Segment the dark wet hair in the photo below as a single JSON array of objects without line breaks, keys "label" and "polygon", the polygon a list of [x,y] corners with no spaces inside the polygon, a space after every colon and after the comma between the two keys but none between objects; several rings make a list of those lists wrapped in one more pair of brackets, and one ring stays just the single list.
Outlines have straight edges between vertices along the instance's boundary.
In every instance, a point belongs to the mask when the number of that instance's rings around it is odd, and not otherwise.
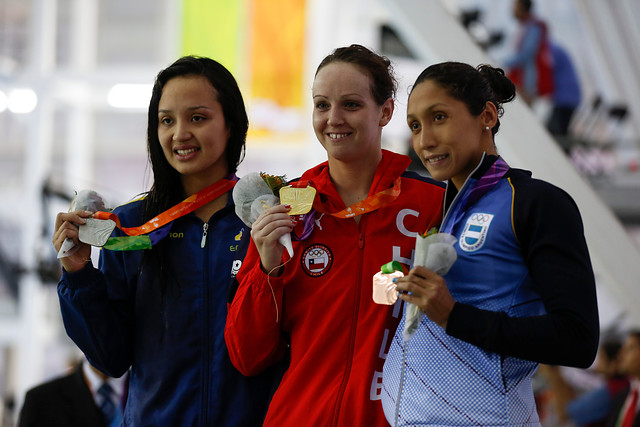
[{"label": "dark wet hair", "polygon": [[[205,57],[185,56],[177,60],[172,64],[158,73],[153,88],[148,111],[147,143],[148,155],[153,173],[153,184],[143,201],[142,211],[142,221],[147,221],[186,198],[180,175],[168,162],[161,147],[158,135],[158,113],[160,100],[164,86],[173,78],[187,76],[204,76],[217,91],[217,100],[221,104],[226,126],[229,130],[229,138],[225,152],[228,174],[235,173],[244,155],[248,120],[242,95],[235,79],[227,69],[216,61]],[[144,251],[139,274],[148,269],[157,278],[162,295],[163,307],[161,314],[163,317],[166,292],[170,283],[178,283],[178,279],[171,267],[170,259],[172,255],[169,251],[168,239],[163,239],[149,251]]]},{"label": "dark wet hair", "polygon": [[633,336],[640,344],[640,329],[633,329],[628,332],[628,336]]},{"label": "dark wet hair", "polygon": [[335,49],[332,53],[324,58],[319,65],[316,71],[315,76],[324,67],[332,63],[341,62],[355,65],[370,76],[371,80],[371,85],[370,90],[375,101],[378,105],[382,105],[389,98],[395,99],[397,88],[397,84],[392,65],[390,60],[384,56],[379,55],[367,48],[357,44],[352,45]]},{"label": "dark wet hair", "polygon": [[531,10],[533,6],[533,1],[531,0],[517,0],[522,6],[524,10],[528,13],[532,11]]},{"label": "dark wet hair", "polygon": [[609,338],[603,341],[600,345],[600,349],[605,356],[607,360],[613,360],[617,357],[620,350],[622,346],[622,343],[620,339]]},{"label": "dark wet hair", "polygon": [[184,199],[185,195],[179,173],[170,165],[165,156],[158,137],[158,115],[159,103],[163,89],[167,82],[173,78],[185,76],[202,76],[206,78],[217,92],[224,116],[226,125],[230,132],[225,154],[228,169],[228,173],[234,173],[244,157],[246,137],[248,126],[248,119],[242,95],[234,77],[226,68],[216,61],[210,58],[191,56],[186,56],[177,60],[172,64],[158,73],[153,89],[148,111],[147,145],[149,161],[152,167],[154,182],[145,200],[144,217],[148,220]]},{"label": "dark wet hair", "polygon": [[456,99],[465,103],[470,113],[474,116],[480,115],[484,109],[487,101],[491,102],[495,105],[498,112],[498,119],[492,130],[493,136],[498,132],[500,125],[499,119],[504,113],[502,104],[514,100],[516,93],[515,86],[500,68],[496,68],[486,64],[482,64],[475,68],[468,64],[457,62],[444,62],[429,66],[417,78],[411,90],[421,83],[427,80],[433,81],[446,90],[449,95]]}]

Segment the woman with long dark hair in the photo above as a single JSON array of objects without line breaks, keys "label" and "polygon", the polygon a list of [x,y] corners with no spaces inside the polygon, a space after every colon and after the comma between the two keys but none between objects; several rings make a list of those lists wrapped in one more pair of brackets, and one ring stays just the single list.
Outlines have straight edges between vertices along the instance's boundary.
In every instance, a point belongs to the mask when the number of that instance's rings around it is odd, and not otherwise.
[{"label": "woman with long dark hair", "polygon": [[[89,261],[91,246],[78,240],[80,226],[90,220],[93,212],[79,211],[58,214],[53,240],[57,250],[68,237],[80,247],[75,253],[61,260],[64,269],[58,290],[64,322],[69,335],[95,366],[108,375],[119,376],[131,368],[130,385],[124,419],[124,426],[160,425],[191,426],[261,426],[275,377],[270,373],[247,379],[231,365],[223,337],[229,286],[242,261],[249,239],[249,231],[235,213],[230,191],[236,180],[235,172],[244,152],[248,121],[242,96],[234,78],[222,65],[210,58],[182,57],[157,75],[149,107],[148,124],[148,151],[154,179],[151,189],[144,197],[114,209],[120,225],[101,253],[99,269]],[[145,249],[137,249],[135,238],[140,238]],[[140,228],[146,233],[136,234],[130,230]],[[116,243],[131,247],[123,251]]]}]

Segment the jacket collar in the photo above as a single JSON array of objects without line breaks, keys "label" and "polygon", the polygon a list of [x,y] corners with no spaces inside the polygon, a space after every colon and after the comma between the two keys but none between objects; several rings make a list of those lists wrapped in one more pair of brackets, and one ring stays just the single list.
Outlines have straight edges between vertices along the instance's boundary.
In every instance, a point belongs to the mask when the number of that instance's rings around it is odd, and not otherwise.
[{"label": "jacket collar", "polygon": [[[392,187],[394,182],[406,169],[411,163],[410,157],[382,149],[382,158],[377,167],[369,193],[371,195],[388,188]],[[330,178],[328,160],[305,172],[300,179],[312,181],[320,197],[321,201],[329,211],[336,211],[344,208],[345,206]]]},{"label": "jacket collar", "polygon": [[[475,170],[472,172],[463,185],[461,189],[457,189],[451,180],[448,181],[444,200],[443,212],[445,212],[445,217],[443,221],[443,226],[447,223],[447,227],[452,227],[455,222],[464,214],[468,207],[473,205],[496,185],[508,172],[510,168],[508,164],[500,157],[493,155],[487,155],[485,153]],[[450,232],[446,229],[442,231]],[[453,218],[452,222],[449,217]]]}]

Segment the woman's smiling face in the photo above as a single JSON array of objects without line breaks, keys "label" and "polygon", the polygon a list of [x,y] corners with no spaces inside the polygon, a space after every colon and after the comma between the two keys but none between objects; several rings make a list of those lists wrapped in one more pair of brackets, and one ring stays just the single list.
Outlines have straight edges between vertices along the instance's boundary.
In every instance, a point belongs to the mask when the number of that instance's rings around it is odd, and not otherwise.
[{"label": "woman's smiling face", "polygon": [[381,145],[381,130],[390,120],[393,110],[393,101],[390,97],[383,105],[378,105],[373,97],[371,90],[371,78],[354,65],[342,62],[335,62],[327,65],[319,70],[313,84],[313,124],[316,136],[327,152],[329,157],[344,161],[348,161],[365,157],[372,153],[379,156]]},{"label": "woman's smiling face", "polygon": [[173,78],[167,82],[163,89],[158,111],[158,136],[165,155],[168,161],[182,176],[183,181],[190,178],[216,180],[227,175],[227,167],[225,154],[230,133],[226,125],[224,114],[215,89],[205,77],[188,75]]},{"label": "woman's smiling face", "polygon": [[484,152],[495,154],[490,130],[485,129],[487,125],[484,112],[477,116],[472,116],[465,103],[449,95],[446,90],[431,80],[425,80],[414,88],[409,98],[407,112],[407,122],[412,135],[413,148],[433,178],[442,181],[451,179],[458,189],[462,186],[470,174],[478,165]]}]

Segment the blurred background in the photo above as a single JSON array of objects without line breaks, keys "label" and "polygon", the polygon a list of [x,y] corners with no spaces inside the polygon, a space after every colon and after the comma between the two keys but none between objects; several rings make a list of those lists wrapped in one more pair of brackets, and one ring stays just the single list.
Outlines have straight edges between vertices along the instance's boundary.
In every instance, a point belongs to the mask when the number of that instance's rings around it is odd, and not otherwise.
[{"label": "blurred background", "polygon": [[[390,57],[400,83],[394,118],[383,134],[384,148],[410,154],[410,137],[405,121],[407,90],[422,69],[432,63],[448,60],[503,66],[516,49],[518,24],[512,13],[513,0],[7,0],[0,0],[0,397],[0,425],[13,426],[27,388],[63,373],[79,354],[62,327],[56,292],[60,268],[51,241],[56,212],[67,210],[75,190],[92,189],[102,194],[112,207],[125,202],[151,187],[146,151],[146,110],[155,74],[183,54],[207,55],[226,65],[238,79],[249,112],[250,126],[246,156],[238,175],[258,170],[295,177],[326,158],[311,129],[311,84],[317,63],[334,48],[358,42]],[[535,0],[533,12],[547,23],[551,39],[565,48],[575,64],[582,96],[565,135],[551,135],[544,126],[554,105],[550,97],[508,104],[496,142],[500,153],[512,166],[524,168],[570,192],[581,209],[597,280],[602,330],[615,332],[640,323],[640,78],[640,3],[636,0]]]}]

